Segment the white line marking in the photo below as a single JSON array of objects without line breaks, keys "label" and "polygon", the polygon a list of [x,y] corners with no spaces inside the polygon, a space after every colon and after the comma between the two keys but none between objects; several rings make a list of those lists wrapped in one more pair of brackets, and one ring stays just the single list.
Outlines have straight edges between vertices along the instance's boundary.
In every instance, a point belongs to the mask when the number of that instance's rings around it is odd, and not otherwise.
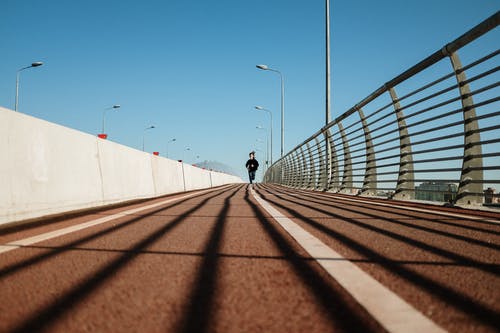
[{"label": "white line marking", "polygon": [[390,290],[311,234],[282,214],[251,189],[251,193],[257,201],[309,254],[313,258],[362,306],[389,332],[447,332]]},{"label": "white line marking", "polygon": [[172,198],[156,203],[140,207],[93,220],[84,223],[49,232],[16,241],[10,242],[6,244],[0,245],[0,254],[14,250],[24,246],[28,246],[40,242],[64,235],[100,224],[142,211],[154,208],[173,202],[177,201],[207,192],[222,189],[220,188],[216,189],[209,189],[188,194],[180,197]]},{"label": "white line marking", "polygon": [[[389,204],[371,201],[369,200],[364,200],[360,197],[354,199],[342,197],[323,195],[325,194],[317,193],[321,196],[325,198],[331,198],[335,199],[348,201],[368,203],[374,205],[390,207],[409,210],[437,215],[441,215],[445,216],[454,217],[472,220],[491,223],[500,224],[500,220],[494,220],[487,218],[467,215],[463,214],[435,211],[428,209],[418,208],[409,206],[399,205],[397,203]],[[300,197],[300,194],[295,194],[287,193],[287,195]],[[313,196],[316,194],[302,191],[297,192],[311,194],[309,195]]]}]

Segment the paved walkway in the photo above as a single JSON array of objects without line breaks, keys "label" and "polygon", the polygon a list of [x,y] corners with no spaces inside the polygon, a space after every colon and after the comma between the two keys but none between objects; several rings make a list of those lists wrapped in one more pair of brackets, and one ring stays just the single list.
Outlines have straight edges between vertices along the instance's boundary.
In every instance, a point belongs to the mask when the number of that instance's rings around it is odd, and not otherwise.
[{"label": "paved walkway", "polygon": [[497,332],[500,322],[500,214],[470,212],[454,209],[429,210],[429,206],[382,200],[361,199],[343,195],[292,190],[281,187],[258,184],[251,188],[247,185],[232,185],[209,190],[179,194],[50,222],[40,226],[16,230],[4,230],[0,235],[0,332],[366,332]]}]

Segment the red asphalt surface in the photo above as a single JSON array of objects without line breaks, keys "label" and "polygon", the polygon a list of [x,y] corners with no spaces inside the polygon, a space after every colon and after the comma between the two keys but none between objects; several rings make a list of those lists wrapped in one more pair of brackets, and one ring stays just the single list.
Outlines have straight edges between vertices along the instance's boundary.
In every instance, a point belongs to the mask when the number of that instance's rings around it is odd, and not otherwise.
[{"label": "red asphalt surface", "polygon": [[[366,332],[385,332],[383,326],[325,271],[254,199],[246,183],[219,188],[134,214],[120,217],[111,221],[0,254],[0,332]],[[286,216],[374,278],[442,328],[451,332],[500,332],[500,213],[489,213],[373,199],[351,200],[353,196],[293,190],[284,187],[259,184],[253,186],[258,195]],[[164,200],[166,197],[62,219],[23,229],[0,231],[1,245]],[[472,219],[415,211],[411,208],[430,209],[470,215]]]}]

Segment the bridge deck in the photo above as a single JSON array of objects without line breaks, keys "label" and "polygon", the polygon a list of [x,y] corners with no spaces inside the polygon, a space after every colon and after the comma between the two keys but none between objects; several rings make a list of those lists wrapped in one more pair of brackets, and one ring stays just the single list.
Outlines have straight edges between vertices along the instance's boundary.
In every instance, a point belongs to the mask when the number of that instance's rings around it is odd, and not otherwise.
[{"label": "bridge deck", "polygon": [[334,194],[292,190],[282,187],[259,184],[252,187],[239,184],[175,195],[59,220],[39,226],[0,234],[0,332],[33,331],[74,332],[90,331],[193,332],[309,332],[427,331],[494,332],[500,327],[500,214],[472,212],[391,201],[362,199]]}]

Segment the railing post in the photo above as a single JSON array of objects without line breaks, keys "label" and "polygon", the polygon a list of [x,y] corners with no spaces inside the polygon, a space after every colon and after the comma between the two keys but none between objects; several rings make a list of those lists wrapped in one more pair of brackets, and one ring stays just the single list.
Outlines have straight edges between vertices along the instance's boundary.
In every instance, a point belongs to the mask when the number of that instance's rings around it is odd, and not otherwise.
[{"label": "railing post", "polygon": [[307,188],[308,189],[315,189],[314,181],[315,177],[315,168],[314,163],[312,150],[311,146],[309,142],[306,143],[309,158],[308,160],[309,162]]},{"label": "railing post", "polygon": [[281,161],[279,161],[276,163],[276,167],[274,171],[272,177],[273,175],[273,182],[276,183],[281,184],[280,177],[281,165]]},{"label": "railing post", "polygon": [[334,190],[335,192],[339,192],[339,175],[338,160],[337,153],[334,140],[329,127],[328,127],[327,133],[329,145],[330,157],[330,162],[329,179],[328,190]]},{"label": "railing post", "polygon": [[462,68],[461,62],[456,52],[452,52],[449,56],[454,70],[460,93],[463,112],[464,128],[464,149],[461,176],[456,199],[456,203],[465,205],[478,204],[483,204],[483,166],[481,141],[477,119],[473,100],[469,86],[466,82],[466,75]]},{"label": "railing post", "polygon": [[278,176],[279,174],[278,178],[279,180],[277,181],[281,184],[283,184],[283,176],[284,168],[284,164],[283,160],[280,160],[279,164],[280,166],[278,170]]},{"label": "railing post", "polygon": [[285,185],[288,186],[292,186],[293,174],[294,173],[293,166],[293,161],[292,154],[288,154],[286,157],[287,170]]},{"label": "railing post", "polygon": [[292,170],[290,160],[290,156],[288,156],[283,160],[285,160],[285,164],[283,182],[284,185],[290,186],[290,182]]},{"label": "railing post", "polygon": [[358,113],[361,120],[365,137],[366,153],[366,163],[364,180],[361,192],[361,194],[368,195],[376,195],[377,189],[377,181],[376,164],[375,153],[369,129],[363,112],[361,108],[358,108]]},{"label": "railing post", "polygon": [[404,115],[401,109],[395,90],[391,87],[389,90],[398,123],[400,146],[400,162],[398,179],[395,192],[392,198],[402,200],[409,200],[415,198],[414,173],[413,162],[411,145],[411,141],[408,132]]},{"label": "railing post", "polygon": [[353,187],[352,166],[351,156],[349,147],[349,143],[345,134],[343,126],[341,122],[339,122],[338,125],[340,132],[343,145],[344,155],[344,161],[343,172],[342,183],[340,189],[340,193],[351,193]]},{"label": "railing post", "polygon": [[323,136],[323,139],[325,143],[324,154],[323,152],[324,168],[321,174],[321,189],[326,192],[329,188],[330,179],[331,171],[331,152],[330,143],[328,135],[328,129],[327,129],[322,132]]},{"label": "railing post", "polygon": [[294,180],[295,178],[295,171],[296,173],[295,167],[293,155],[293,151],[292,153],[288,155],[289,164],[290,168],[290,172],[288,180],[288,186],[293,187]]},{"label": "railing post", "polygon": [[280,160],[280,173],[279,184],[281,184],[283,185],[285,181],[284,179],[286,174],[286,164],[284,158],[283,158],[281,159]]},{"label": "railing post", "polygon": [[292,186],[296,188],[300,187],[300,175],[301,171],[300,166],[300,157],[296,149],[293,153],[294,169],[294,176]]},{"label": "railing post", "polygon": [[288,178],[290,174],[290,171],[288,167],[288,157],[284,157],[283,160],[283,175],[281,183],[284,185],[288,185]]},{"label": "railing post", "polygon": [[280,162],[276,163],[276,166],[273,171],[272,176],[273,182],[276,183],[280,184],[279,180],[279,176]]},{"label": "railing post", "polygon": [[307,163],[303,147],[302,145],[300,148],[300,150],[302,161],[302,169],[300,183],[300,188],[306,188],[307,184],[306,182],[307,180]]},{"label": "railing post", "polygon": [[323,185],[324,181],[324,178],[326,174],[325,166],[324,157],[321,150],[321,146],[318,137],[315,138],[315,139],[318,157],[319,161],[318,165],[319,167],[318,171],[318,175],[316,179],[315,188],[315,190],[322,190],[324,189]]},{"label": "railing post", "polygon": [[283,164],[282,169],[282,178],[281,183],[282,185],[286,185],[287,181],[288,173],[289,172],[288,167],[287,159],[285,158],[283,158],[282,161]]}]

